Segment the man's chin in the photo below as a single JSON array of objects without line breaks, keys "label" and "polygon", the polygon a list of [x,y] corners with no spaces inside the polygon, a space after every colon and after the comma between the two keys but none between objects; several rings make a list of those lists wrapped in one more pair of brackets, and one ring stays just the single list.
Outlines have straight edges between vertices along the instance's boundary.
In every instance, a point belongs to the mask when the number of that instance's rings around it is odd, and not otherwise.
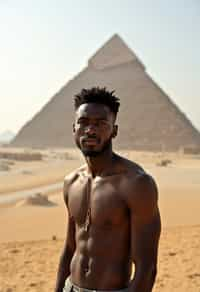
[{"label": "man's chin", "polygon": [[88,150],[82,149],[82,152],[84,156],[89,157],[96,157],[102,153],[101,151]]},{"label": "man's chin", "polygon": [[84,147],[86,146],[82,145],[81,144],[76,142],[76,144],[81,151],[85,157],[96,157],[102,154],[108,149],[113,146],[112,145],[111,138],[101,147],[97,147],[100,149],[97,149],[97,148],[93,146],[89,147]]}]

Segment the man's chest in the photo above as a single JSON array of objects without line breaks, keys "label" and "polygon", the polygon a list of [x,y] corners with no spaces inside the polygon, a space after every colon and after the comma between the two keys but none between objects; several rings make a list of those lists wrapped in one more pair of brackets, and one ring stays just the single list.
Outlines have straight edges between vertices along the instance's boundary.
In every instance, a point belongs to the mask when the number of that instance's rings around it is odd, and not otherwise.
[{"label": "man's chest", "polygon": [[90,180],[86,179],[87,180],[75,182],[71,187],[69,191],[68,198],[68,203],[70,215],[74,217],[75,223],[82,227],[86,222],[88,211],[93,226],[106,226],[108,227],[120,225],[127,220],[128,212],[126,205],[123,199],[123,191],[119,183],[115,180],[106,180],[94,182]]}]

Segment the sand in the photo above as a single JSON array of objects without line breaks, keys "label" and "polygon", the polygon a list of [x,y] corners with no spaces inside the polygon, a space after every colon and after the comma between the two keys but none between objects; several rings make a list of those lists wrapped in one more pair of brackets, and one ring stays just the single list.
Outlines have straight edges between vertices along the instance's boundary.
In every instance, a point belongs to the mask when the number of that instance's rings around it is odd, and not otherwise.
[{"label": "sand", "polygon": [[[35,241],[1,243],[0,266],[0,274],[1,292],[7,291],[16,291],[20,292],[29,291],[52,291],[55,283],[55,278],[59,255],[63,245],[63,240],[40,240]],[[200,256],[199,244],[200,236],[200,226],[194,226],[192,227],[172,228],[164,230],[161,237],[160,246],[158,270],[158,274],[154,290],[156,292],[200,292],[200,274],[199,270]]]},{"label": "sand", "polygon": [[[160,242],[158,268],[158,272],[154,292],[196,292],[200,291],[200,251],[199,247],[200,237],[200,160],[198,156],[185,156],[180,153],[176,154],[161,154],[130,152],[124,151],[124,155],[142,164],[155,178],[159,187],[159,204],[161,212],[163,229]],[[0,292],[16,291],[20,292],[31,291],[53,291],[58,261],[63,244],[67,222],[66,221],[66,212],[63,202],[62,191],[50,193],[48,199],[53,204],[34,204],[30,201],[25,200],[0,206],[0,282]],[[41,181],[49,184],[56,178],[62,179],[64,175],[82,163],[79,154],[74,160],[64,160],[50,157],[43,162],[36,162],[24,163],[16,162],[9,172],[0,174],[0,188],[6,195],[12,188],[12,191],[34,186],[41,185]],[[156,165],[162,160],[167,158],[173,162],[166,167]],[[31,174],[26,174],[34,172],[35,177],[33,182]],[[22,185],[17,181],[21,179],[26,182]],[[41,177],[37,185],[37,177]]]}]

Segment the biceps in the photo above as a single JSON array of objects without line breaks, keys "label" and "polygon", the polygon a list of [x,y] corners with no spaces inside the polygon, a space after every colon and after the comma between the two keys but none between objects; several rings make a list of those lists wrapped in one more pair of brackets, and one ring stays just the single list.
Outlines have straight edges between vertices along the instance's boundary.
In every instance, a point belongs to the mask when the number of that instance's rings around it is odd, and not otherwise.
[{"label": "biceps", "polygon": [[148,262],[157,261],[157,257],[158,245],[160,234],[161,229],[160,216],[159,211],[157,211],[155,215],[150,220],[146,222],[142,222],[139,218],[133,216],[131,220],[131,249],[132,259],[134,262],[138,262],[143,261]]}]

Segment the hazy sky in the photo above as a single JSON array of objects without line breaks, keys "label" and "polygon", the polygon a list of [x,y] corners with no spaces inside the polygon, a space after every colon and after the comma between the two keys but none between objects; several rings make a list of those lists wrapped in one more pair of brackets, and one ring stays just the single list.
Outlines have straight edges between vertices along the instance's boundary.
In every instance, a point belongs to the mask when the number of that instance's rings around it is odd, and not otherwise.
[{"label": "hazy sky", "polygon": [[159,85],[191,120],[200,131],[200,0],[194,0],[86,0],[0,0],[0,133],[7,129],[18,131],[26,121],[30,119],[66,82],[86,66],[88,58],[114,34],[118,33],[129,46],[138,56],[146,67],[148,72]]}]

